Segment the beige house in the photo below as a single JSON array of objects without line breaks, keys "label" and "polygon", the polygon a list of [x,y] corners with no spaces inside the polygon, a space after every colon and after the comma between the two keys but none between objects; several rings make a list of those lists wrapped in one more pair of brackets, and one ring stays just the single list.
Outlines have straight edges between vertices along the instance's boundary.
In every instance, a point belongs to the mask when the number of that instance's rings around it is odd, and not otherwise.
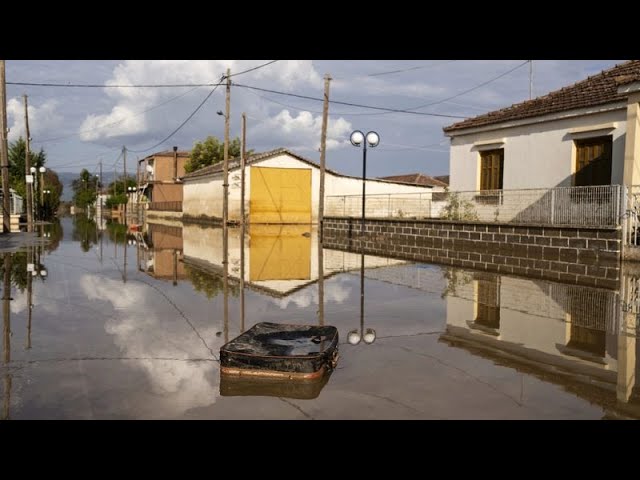
[{"label": "beige house", "polygon": [[[284,148],[248,156],[246,161],[245,174],[245,210],[250,223],[279,224],[308,224],[317,223],[319,195],[320,169],[318,164]],[[219,163],[185,175],[181,179],[184,185],[183,218],[218,220],[222,218],[223,198],[223,164]],[[325,215],[360,216],[362,193],[362,179],[326,169],[325,184]],[[394,195],[394,201],[401,201],[400,195],[409,195],[413,199],[422,199],[430,202],[432,187],[377,179],[366,179],[367,216],[386,216],[392,206],[389,196]],[[241,221],[241,173],[238,158],[229,163],[229,221]]]},{"label": "beige house", "polygon": [[155,153],[138,161],[137,176],[140,195],[144,195],[150,203],[149,210],[172,211],[180,212],[182,208],[183,194],[183,186],[179,178],[185,174],[185,163],[190,159],[190,151],[179,151],[174,146],[174,150]]},{"label": "beige house", "polygon": [[450,159],[450,190],[455,191],[499,190],[604,185],[640,185],[640,60],[629,61],[569,86],[540,97],[462,121],[444,128],[444,133],[451,138]]}]

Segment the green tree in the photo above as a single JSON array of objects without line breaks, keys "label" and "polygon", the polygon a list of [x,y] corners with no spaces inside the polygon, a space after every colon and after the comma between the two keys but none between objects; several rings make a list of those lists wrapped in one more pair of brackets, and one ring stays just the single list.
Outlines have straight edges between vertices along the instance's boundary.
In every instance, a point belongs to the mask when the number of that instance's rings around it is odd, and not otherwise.
[{"label": "green tree", "polygon": [[74,204],[78,207],[84,209],[95,202],[96,198],[96,192],[99,182],[97,177],[90,174],[88,170],[82,169],[78,177],[72,181],[72,188],[74,192],[73,199]]},{"label": "green tree", "polygon": [[43,200],[42,209],[42,214],[45,219],[50,219],[54,217],[58,211],[63,190],[63,185],[59,179],[58,175],[54,170],[47,169],[44,174],[44,189],[45,191],[42,196]]},{"label": "green tree", "polygon": [[[15,189],[20,196],[26,199],[26,181],[25,177],[26,173],[25,168],[26,142],[24,138],[20,137],[19,139],[10,143],[8,152],[9,156],[9,175],[11,188]],[[39,152],[30,152],[30,166],[38,169],[46,164],[46,154],[42,148]]]},{"label": "green tree", "polygon": [[[196,142],[191,152],[190,158],[185,165],[185,171],[189,173],[210,165],[216,164],[224,160],[224,143],[212,136],[209,136],[203,141]],[[233,158],[240,157],[241,153],[241,142],[238,136],[229,142],[229,159]],[[246,155],[250,155],[255,151],[249,150]]]},{"label": "green tree", "polygon": [[121,178],[115,180],[108,185],[107,191],[110,193],[104,205],[108,208],[113,208],[120,204],[124,204],[128,203],[128,198],[126,193],[129,187],[136,187],[137,183],[135,177],[127,176],[126,181]]}]

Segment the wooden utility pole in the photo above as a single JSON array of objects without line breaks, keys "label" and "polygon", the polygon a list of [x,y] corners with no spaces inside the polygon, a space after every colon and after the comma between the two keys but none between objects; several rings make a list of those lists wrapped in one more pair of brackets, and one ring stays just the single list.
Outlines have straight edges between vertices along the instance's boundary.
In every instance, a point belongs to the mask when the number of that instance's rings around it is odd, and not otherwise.
[{"label": "wooden utility pole", "polygon": [[324,101],[322,119],[322,124],[320,148],[320,176],[319,193],[318,216],[318,222],[320,233],[320,239],[322,239],[322,228],[324,212],[324,198],[325,176],[326,145],[326,141],[328,122],[329,96],[329,86],[331,78],[329,74],[325,74],[324,79]]},{"label": "wooden utility pole", "polygon": [[229,341],[228,308],[228,215],[228,189],[229,185],[228,176],[229,135],[230,121],[230,93],[231,89],[230,70],[228,67],[226,74],[226,94],[224,144],[223,187],[223,275],[224,315],[224,333],[225,343]]},{"label": "wooden utility pole", "polygon": [[324,99],[320,148],[320,173],[319,192],[318,215],[318,288],[319,305],[318,312],[320,326],[324,324],[324,270],[323,247],[323,228],[324,208],[325,186],[326,141],[328,122],[329,96],[329,87],[331,78],[329,74],[325,74],[324,81]]},{"label": "wooden utility pole", "polygon": [[6,107],[6,89],[5,66],[5,60],[0,60],[0,164],[2,180],[3,206],[3,233],[9,233],[11,228],[10,221],[10,197],[8,155],[8,145],[7,141],[8,131]]},{"label": "wooden utility pole", "polygon": [[128,192],[127,183],[126,160],[126,146],[123,146],[123,186],[125,198],[124,209],[124,216],[123,221],[126,226],[127,224],[127,212]]},{"label": "wooden utility pole", "polygon": [[103,186],[102,165],[102,161],[100,158],[99,165],[99,189],[98,191],[99,197],[100,216],[99,214],[100,224],[100,228],[102,228],[103,207],[102,202],[102,190]]},{"label": "wooden utility pole", "polygon": [[[11,360],[11,336],[10,313],[11,287],[11,253],[4,253],[3,306],[3,365],[8,366]],[[9,420],[10,400],[10,395],[12,380],[11,374],[7,371],[5,379],[4,391],[5,389],[3,412],[2,420]],[[31,272],[27,273],[31,276]]]},{"label": "wooden utility pole", "polygon": [[245,324],[245,302],[244,287],[245,257],[244,253],[245,245],[246,225],[245,202],[245,174],[246,152],[246,113],[242,113],[242,130],[241,137],[242,139],[240,164],[241,170],[241,227],[240,250],[240,315],[241,319],[240,328],[241,333],[244,332]]},{"label": "wooden utility pole", "polygon": [[[31,175],[30,166],[31,166],[30,157],[30,134],[28,114],[28,99],[27,94],[23,95],[26,136],[25,161],[25,176]],[[27,232],[33,232],[33,217],[31,184],[26,184],[27,219]]]},{"label": "wooden utility pole", "polygon": [[226,74],[226,91],[225,114],[224,146],[223,184],[223,226],[226,227],[228,220],[228,166],[229,144],[230,113],[230,97],[231,89],[230,70],[228,67]]}]

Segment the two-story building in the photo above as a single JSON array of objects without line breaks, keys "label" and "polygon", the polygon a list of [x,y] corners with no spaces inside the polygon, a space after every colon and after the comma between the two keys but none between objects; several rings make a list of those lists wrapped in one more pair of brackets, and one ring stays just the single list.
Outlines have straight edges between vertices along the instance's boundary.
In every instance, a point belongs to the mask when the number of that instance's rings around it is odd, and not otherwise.
[{"label": "two-story building", "polygon": [[182,212],[183,187],[180,177],[185,176],[185,163],[190,159],[190,151],[180,151],[175,147],[170,151],[165,151],[152,154],[138,161],[137,177],[139,194],[145,197],[149,203],[149,210],[177,212]]}]

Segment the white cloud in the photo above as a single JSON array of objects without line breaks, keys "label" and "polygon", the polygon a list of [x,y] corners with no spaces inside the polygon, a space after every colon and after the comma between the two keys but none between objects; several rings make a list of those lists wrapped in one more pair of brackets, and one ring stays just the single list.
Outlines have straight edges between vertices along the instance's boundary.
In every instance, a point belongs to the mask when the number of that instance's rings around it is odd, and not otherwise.
[{"label": "white cloud", "polygon": [[[280,299],[271,299],[276,305],[282,309],[286,309],[291,303],[300,308],[306,308],[313,304],[317,305],[319,303],[318,288],[306,288]],[[341,304],[350,297],[352,288],[347,284],[348,280],[338,277],[329,281],[325,282],[325,303],[331,302]]]},{"label": "white cloud", "polygon": [[[150,138],[167,134],[181,122],[199,103],[206,96],[206,87],[195,90],[193,95],[185,94],[184,99],[178,99],[166,110],[161,108],[150,112],[143,112],[161,103],[185,93],[188,89],[166,88],[106,88],[105,93],[116,102],[109,113],[93,113],[88,115],[79,127],[80,138],[85,141],[93,141],[121,136],[134,136],[144,134]],[[265,63],[265,61],[211,60],[155,60],[135,61],[124,61],[115,67],[111,78],[106,81],[106,85],[149,84],[193,84],[218,82],[229,66],[232,74],[247,70]],[[265,67],[233,78],[240,83],[258,84],[262,87],[290,90],[305,87],[322,88],[322,80],[310,60],[282,60]],[[251,105],[255,109],[255,99],[246,95],[240,88],[233,88],[232,114]],[[192,131],[201,131],[204,136],[207,127],[210,135],[211,119],[194,117],[189,126]],[[219,97],[214,96],[208,103],[216,102]],[[166,115],[166,111],[173,111],[172,115]],[[220,88],[216,91],[222,93],[224,89]]]},{"label": "white cloud", "polygon": [[[297,115],[293,115],[286,109],[258,125],[254,132],[261,136],[269,136],[274,141],[278,141],[298,150],[310,150],[317,151],[320,146],[320,138],[322,123],[322,115],[314,115],[307,111],[300,111]],[[333,121],[330,117],[327,132],[327,149],[334,149],[342,147],[349,143],[348,136],[352,130],[352,123],[342,118]]]},{"label": "white cloud", "polygon": [[[35,139],[41,138],[58,127],[62,125],[63,117],[57,111],[59,104],[56,100],[50,99],[37,106],[32,103],[28,105],[30,133],[31,137]],[[7,103],[7,114],[10,131],[9,134],[9,141],[16,141],[20,136],[25,137],[26,133],[24,118],[24,104],[22,98],[11,98]]]}]

